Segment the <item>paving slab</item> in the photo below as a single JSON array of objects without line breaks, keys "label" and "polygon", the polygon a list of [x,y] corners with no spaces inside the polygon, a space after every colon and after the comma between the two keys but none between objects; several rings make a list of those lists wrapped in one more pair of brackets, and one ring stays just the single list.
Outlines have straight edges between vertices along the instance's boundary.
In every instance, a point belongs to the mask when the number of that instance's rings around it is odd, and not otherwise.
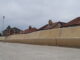
[{"label": "paving slab", "polygon": [[79,49],[75,48],[69,48],[63,47],[49,46],[44,46],[36,45],[22,44],[14,43],[0,42],[0,60],[80,60],[80,49],[78,48]]}]

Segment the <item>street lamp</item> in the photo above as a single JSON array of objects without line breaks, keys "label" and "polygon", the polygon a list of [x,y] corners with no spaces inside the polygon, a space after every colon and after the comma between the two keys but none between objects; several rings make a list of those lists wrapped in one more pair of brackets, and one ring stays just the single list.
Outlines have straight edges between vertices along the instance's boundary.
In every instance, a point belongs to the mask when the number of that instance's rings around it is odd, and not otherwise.
[{"label": "street lamp", "polygon": [[2,26],[3,24],[2,28],[3,26],[2,31],[2,33],[3,35],[4,25],[5,16],[3,16],[3,22]]}]

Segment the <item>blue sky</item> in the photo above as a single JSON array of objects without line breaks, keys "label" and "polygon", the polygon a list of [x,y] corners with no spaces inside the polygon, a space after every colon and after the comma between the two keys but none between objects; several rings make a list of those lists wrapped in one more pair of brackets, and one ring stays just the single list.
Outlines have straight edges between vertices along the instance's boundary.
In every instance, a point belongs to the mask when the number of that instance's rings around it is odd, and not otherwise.
[{"label": "blue sky", "polygon": [[5,16],[4,26],[7,27],[5,26],[11,25],[13,28],[14,26],[19,28],[21,29],[25,29],[28,28],[29,24],[30,25],[34,27],[37,27],[38,28],[46,24],[47,24],[48,20],[50,19],[54,22],[60,21],[67,22],[75,18],[80,16],[80,0],[0,0],[0,28],[1,26],[0,30],[2,30],[2,25],[3,27],[2,20],[2,16]]}]

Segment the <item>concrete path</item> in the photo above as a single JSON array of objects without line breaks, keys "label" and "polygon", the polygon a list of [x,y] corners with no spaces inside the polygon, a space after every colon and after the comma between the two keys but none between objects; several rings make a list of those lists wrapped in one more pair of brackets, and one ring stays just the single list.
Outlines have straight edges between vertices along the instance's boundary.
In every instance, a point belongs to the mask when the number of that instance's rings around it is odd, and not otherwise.
[{"label": "concrete path", "polygon": [[22,44],[12,43],[0,42],[0,60],[80,60],[80,49],[72,48],[57,47],[53,46],[44,46],[34,45]]}]

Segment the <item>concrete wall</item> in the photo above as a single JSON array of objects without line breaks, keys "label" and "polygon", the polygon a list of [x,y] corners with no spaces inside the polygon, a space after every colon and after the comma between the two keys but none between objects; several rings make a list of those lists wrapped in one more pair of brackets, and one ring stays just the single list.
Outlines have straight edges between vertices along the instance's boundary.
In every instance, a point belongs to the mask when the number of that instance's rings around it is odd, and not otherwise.
[{"label": "concrete wall", "polygon": [[39,31],[27,34],[22,34],[12,35],[5,38],[5,41],[14,42],[26,43],[33,44],[47,45],[52,45],[63,46],[67,46],[76,47],[80,47],[80,27],[71,27],[67,28],[62,28],[54,29]]},{"label": "concrete wall", "polygon": [[66,38],[74,38],[72,37],[79,38],[80,36],[80,27],[74,27],[70,28],[63,28],[61,32],[61,37]]},{"label": "concrete wall", "polygon": [[5,37],[0,37],[0,41],[5,40]]},{"label": "concrete wall", "polygon": [[55,29],[53,30],[52,28],[51,30],[47,30],[39,31],[27,34],[22,34],[12,35],[7,38],[9,39],[50,39],[59,37],[59,29]]}]

